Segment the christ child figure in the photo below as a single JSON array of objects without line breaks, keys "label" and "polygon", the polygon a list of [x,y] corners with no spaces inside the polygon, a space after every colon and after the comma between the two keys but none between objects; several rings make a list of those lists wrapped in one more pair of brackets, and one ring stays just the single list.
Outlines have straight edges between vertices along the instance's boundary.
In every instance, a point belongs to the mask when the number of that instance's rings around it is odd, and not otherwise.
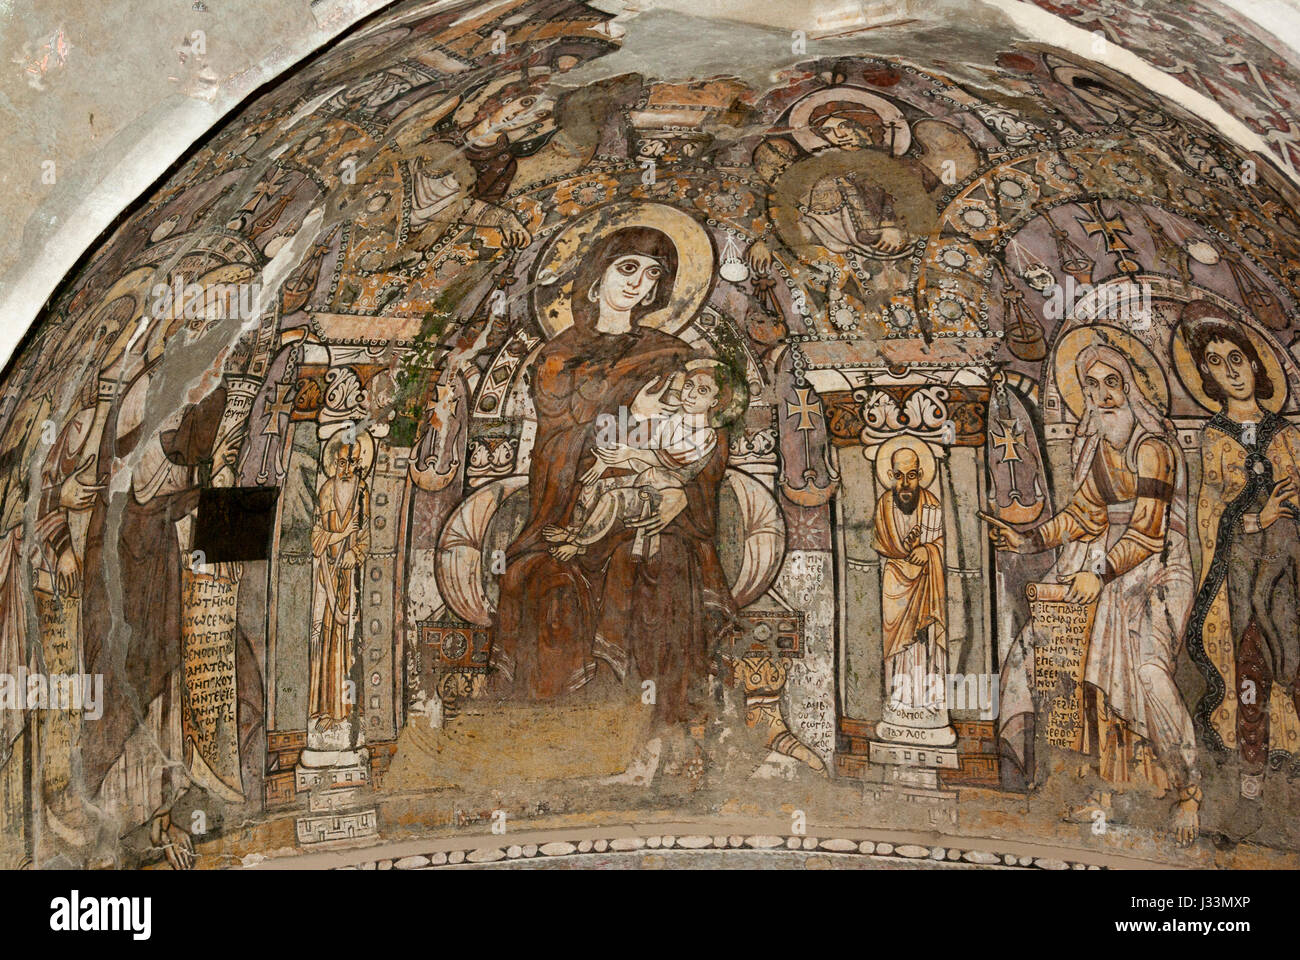
[{"label": "christ child figure", "polygon": [[[618,520],[647,519],[667,500],[685,498],[684,487],[705,465],[717,446],[716,420],[719,413],[729,407],[733,392],[714,361],[693,361],[673,378],[675,389],[668,389],[665,401],[673,411],[666,417],[650,422],[648,430],[638,429],[633,435],[648,433],[643,445],[634,443],[595,447],[596,464],[583,475],[572,522],[568,526],[550,525],[542,529],[543,536],[552,546],[549,551],[559,560],[570,560],[606,536]],[[657,552],[657,536],[642,537],[640,531],[632,554],[644,560]],[[608,478],[604,474],[613,467],[628,471]]]}]

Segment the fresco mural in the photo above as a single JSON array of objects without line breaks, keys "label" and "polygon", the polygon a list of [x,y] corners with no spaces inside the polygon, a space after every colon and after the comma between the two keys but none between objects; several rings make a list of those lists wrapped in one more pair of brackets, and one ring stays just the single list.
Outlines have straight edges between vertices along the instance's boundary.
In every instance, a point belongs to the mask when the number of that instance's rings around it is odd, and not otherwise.
[{"label": "fresco mural", "polygon": [[[272,86],[193,151],[69,276],[9,368],[3,385],[0,670],[6,678],[0,765],[5,865],[222,867],[256,851],[304,852],[457,830],[502,833],[500,858],[529,857],[507,839],[515,825],[690,815],[926,828],[999,841],[1033,838],[1100,864],[1105,857],[1202,866],[1296,865],[1300,759],[1300,435],[1296,407],[1300,232],[1292,152],[1250,157],[1196,117],[1106,68],[1049,48],[1007,45],[973,83],[901,58],[807,56],[760,89],[732,77],[584,79],[584,69],[618,52],[623,30],[607,13],[571,0],[513,0],[475,7],[396,6]],[[1119,40],[1128,28],[1107,4],[1080,4]]]}]

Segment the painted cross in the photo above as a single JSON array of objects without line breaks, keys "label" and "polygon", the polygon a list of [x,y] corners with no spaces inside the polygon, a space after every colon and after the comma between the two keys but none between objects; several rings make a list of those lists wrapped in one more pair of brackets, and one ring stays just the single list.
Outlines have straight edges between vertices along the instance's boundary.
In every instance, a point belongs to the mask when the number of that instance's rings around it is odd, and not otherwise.
[{"label": "painted cross", "polygon": [[451,386],[439,383],[434,385],[431,403],[433,408],[432,425],[436,427],[444,426],[439,416],[439,412],[445,414],[449,421],[456,417],[459,407],[459,399]]},{"label": "painted cross", "polygon": [[276,398],[274,402],[268,403],[265,409],[268,419],[266,426],[262,432],[266,435],[278,434],[280,426],[280,415],[292,414],[293,404],[289,397],[292,388],[285,384],[278,384],[276,388]]},{"label": "painted cross", "polygon": [[278,171],[272,175],[265,177],[256,184],[248,202],[241,208],[241,212],[253,213],[263,201],[273,199],[284,184],[285,180],[282,172]]},{"label": "painted cross", "polygon": [[801,432],[806,432],[814,429],[813,417],[821,417],[818,401],[810,397],[813,389],[805,387],[806,388],[796,388],[795,392],[799,402],[796,404],[786,400],[786,416],[800,418],[796,429]]},{"label": "painted cross", "polygon": [[1141,266],[1127,255],[1134,252],[1125,239],[1131,233],[1122,215],[1107,216],[1103,210],[1100,201],[1094,201],[1088,205],[1092,218],[1076,217],[1076,221],[1081,225],[1089,237],[1101,234],[1104,240],[1106,252],[1116,256],[1116,266],[1119,271],[1129,274],[1135,274],[1141,271]]},{"label": "painted cross", "polygon": [[1024,434],[1019,428],[1019,421],[1014,420],[999,420],[1002,430],[1001,434],[993,434],[994,446],[1000,448],[1002,455],[1001,462],[1005,463],[1018,461],[1022,459],[1017,450],[1017,445],[1024,443]]},{"label": "painted cross", "polygon": [[[279,435],[281,415],[291,415],[294,407],[291,397],[292,389],[288,384],[280,383],[276,387],[276,397],[274,402],[268,403],[265,408],[268,417],[267,422],[261,433],[266,437]],[[271,451],[273,444],[268,440],[263,449],[262,460],[257,478],[259,484],[267,483],[271,475]],[[280,462],[277,475],[283,472],[284,463]],[[282,444],[282,454],[287,448],[287,444]]]}]

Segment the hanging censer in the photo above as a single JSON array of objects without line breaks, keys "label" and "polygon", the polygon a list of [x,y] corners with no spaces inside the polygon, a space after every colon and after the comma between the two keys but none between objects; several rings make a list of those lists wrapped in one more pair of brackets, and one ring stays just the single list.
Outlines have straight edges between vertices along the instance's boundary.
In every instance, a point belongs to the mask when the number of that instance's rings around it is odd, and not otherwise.
[{"label": "hanging censer", "polygon": [[749,269],[741,258],[741,250],[734,233],[728,232],[724,246],[719,271],[720,277],[728,282],[737,283],[744,281],[749,277]]}]

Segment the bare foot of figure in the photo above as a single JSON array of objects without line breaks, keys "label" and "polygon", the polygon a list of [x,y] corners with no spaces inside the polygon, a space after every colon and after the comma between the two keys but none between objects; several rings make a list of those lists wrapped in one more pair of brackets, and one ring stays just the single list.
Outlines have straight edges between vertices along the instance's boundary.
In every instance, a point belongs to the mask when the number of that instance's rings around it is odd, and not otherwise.
[{"label": "bare foot of figure", "polygon": [[190,835],[172,822],[170,811],[158,811],[150,821],[150,835],[153,846],[162,849],[169,865],[175,870],[188,870],[193,868],[195,861],[195,853]]},{"label": "bare foot of figure", "polygon": [[747,696],[746,705],[746,726],[758,728],[765,737],[767,748],[777,753],[788,756],[800,761],[815,772],[825,777],[830,777],[824,761],[790,731],[781,711],[779,696]]},{"label": "bare foot of figure", "polygon": [[1189,847],[1195,842],[1199,833],[1199,808],[1202,794],[1198,786],[1193,786],[1180,791],[1180,797],[1172,813],[1170,827],[1177,845],[1184,848]]}]

